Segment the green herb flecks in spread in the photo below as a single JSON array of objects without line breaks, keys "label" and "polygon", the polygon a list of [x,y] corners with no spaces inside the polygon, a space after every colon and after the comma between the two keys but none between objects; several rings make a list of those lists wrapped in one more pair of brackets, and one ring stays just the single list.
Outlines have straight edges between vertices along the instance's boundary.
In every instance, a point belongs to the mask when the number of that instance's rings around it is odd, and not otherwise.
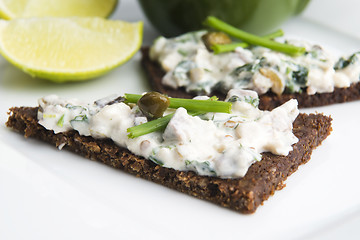
[{"label": "green herb flecks in spread", "polygon": [[53,95],[40,99],[38,117],[40,124],[56,133],[72,130],[77,130],[79,134],[96,138],[110,138],[118,145],[129,149],[132,153],[144,157],[161,166],[183,171],[194,171],[201,175],[215,176],[223,178],[234,178],[244,176],[252,162],[261,161],[261,152],[269,152],[279,155],[287,155],[292,149],[292,145],[298,141],[292,132],[292,124],[298,114],[297,104],[296,100],[291,100],[270,112],[257,109],[258,99],[256,92],[243,90],[231,90],[226,101],[219,101],[215,98],[201,96],[194,99],[185,99],[169,98],[168,108],[159,118],[152,120],[136,104],[144,95],[126,94],[123,98],[118,96],[97,101],[93,104],[88,104],[74,99],[66,100]]},{"label": "green herb flecks in spread", "polygon": [[[240,31],[240,35],[237,35],[237,30],[215,18],[210,18],[205,22],[212,27],[249,42],[238,43],[216,44],[207,47],[201,39],[209,32],[201,31],[188,33],[175,38],[167,39],[161,36],[156,40],[150,50],[150,58],[159,63],[166,73],[162,80],[163,84],[175,89],[182,87],[188,92],[207,95],[214,91],[221,91],[225,93],[231,89],[238,88],[255,90],[259,95],[271,91],[279,95],[285,92],[289,93],[302,92],[309,94],[332,92],[335,87],[344,88],[359,81],[360,71],[359,53],[355,53],[348,58],[343,57],[338,60],[329,52],[319,45],[297,40],[286,40],[281,43],[267,39],[281,35],[281,31],[263,37],[259,37]],[[248,43],[266,46],[249,45]],[[187,52],[181,55],[179,52]]]}]

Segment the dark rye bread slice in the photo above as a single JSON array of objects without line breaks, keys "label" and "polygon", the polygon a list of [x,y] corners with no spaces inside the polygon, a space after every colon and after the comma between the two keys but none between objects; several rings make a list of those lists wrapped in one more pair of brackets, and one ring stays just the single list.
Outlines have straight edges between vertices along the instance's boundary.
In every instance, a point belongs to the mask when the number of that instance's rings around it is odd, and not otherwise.
[{"label": "dark rye bread slice", "polygon": [[270,153],[264,153],[262,161],[254,163],[243,178],[235,179],[222,179],[214,177],[200,176],[191,171],[187,172],[161,167],[148,160],[130,153],[127,149],[117,146],[109,139],[95,139],[91,137],[80,136],[76,131],[71,131],[55,134],[38,124],[37,117],[37,108],[21,107],[15,107],[10,109],[8,121],[6,123],[7,127],[14,129],[28,137],[36,138],[56,146],[64,146],[64,148],[77,153],[93,160],[99,161],[137,176],[163,185],[168,187],[243,213],[253,213],[262,202],[270,197],[275,191],[283,188],[285,179],[298,169],[299,165],[306,163],[309,159],[313,149],[319,145],[331,133],[331,118],[320,114],[300,114],[294,122],[293,132],[299,138],[299,142],[293,145],[293,149],[288,156],[277,156]]},{"label": "dark rye bread slice", "polygon": [[[279,96],[271,92],[259,96],[260,100],[259,108],[263,110],[271,110],[291,99],[297,99],[299,108],[315,107],[357,100],[360,100],[360,81],[359,83],[353,84],[347,88],[337,88],[331,93],[324,93],[311,95],[305,94],[307,92],[290,94],[285,93]],[[175,89],[162,85],[162,78],[165,74],[165,73],[158,64],[150,59],[148,46],[141,49],[142,54],[142,58],[141,62],[148,76],[148,79],[153,90],[166,94],[172,97],[185,98],[192,98],[197,95],[186,92],[184,88]],[[220,92],[214,92],[209,95],[219,97],[222,101],[226,96]]]}]

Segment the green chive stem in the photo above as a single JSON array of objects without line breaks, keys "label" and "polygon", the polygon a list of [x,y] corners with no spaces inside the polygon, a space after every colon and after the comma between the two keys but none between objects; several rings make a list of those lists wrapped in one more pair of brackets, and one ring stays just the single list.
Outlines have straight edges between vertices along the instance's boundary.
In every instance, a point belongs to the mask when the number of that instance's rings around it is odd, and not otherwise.
[{"label": "green chive stem", "polygon": [[251,34],[236,28],[220,20],[213,16],[210,16],[205,19],[204,24],[220,31],[222,31],[232,36],[240,39],[249,44],[262,46],[273,50],[285,53],[291,55],[300,55],[305,52],[305,48],[292,45],[286,44],[281,43],[267,39]]},{"label": "green chive stem", "polygon": [[[130,138],[134,138],[153,132],[158,131],[162,131],[164,130],[171,119],[173,117],[174,113],[162,117],[145,123],[127,129],[127,132],[129,132],[128,137]],[[196,112],[188,112],[189,115],[195,116],[203,114],[205,112],[198,111]]]},{"label": "green chive stem", "polygon": [[[217,112],[230,113],[232,104],[228,102],[208,100],[183,99],[181,98],[169,98],[170,102],[169,108],[177,108],[182,107],[190,111],[214,112]],[[137,103],[137,102],[142,96],[143,95],[133,94],[125,94],[125,96],[126,102],[131,103]]]},{"label": "green chive stem", "polygon": [[130,138],[134,138],[156,131],[160,131],[165,129],[168,123],[171,119],[173,117],[174,113],[162,117],[145,123],[144,123],[127,129],[127,132],[129,132],[128,137]]},{"label": "green chive stem", "polygon": [[[250,46],[251,45],[245,42],[233,42],[235,43],[225,44],[216,44],[211,47],[211,48],[214,52],[214,54],[219,54],[221,53],[234,51],[237,47],[240,47],[245,48]],[[262,38],[267,39],[273,39],[277,37],[280,37],[284,35],[284,32],[280,29],[276,31],[267,35],[262,36]]]}]

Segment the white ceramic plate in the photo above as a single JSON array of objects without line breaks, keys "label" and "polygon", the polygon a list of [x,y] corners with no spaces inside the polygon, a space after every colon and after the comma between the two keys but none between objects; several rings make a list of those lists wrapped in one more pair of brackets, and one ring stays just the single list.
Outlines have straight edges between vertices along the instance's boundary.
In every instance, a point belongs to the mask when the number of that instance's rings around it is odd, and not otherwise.
[{"label": "white ceramic plate", "polygon": [[[278,192],[267,201],[252,215],[243,215],[138,178],[96,162],[91,161],[66,151],[61,151],[49,145],[22,136],[5,128],[7,109],[12,106],[36,106],[38,98],[53,93],[66,97],[75,97],[87,100],[94,100],[113,93],[139,93],[149,90],[144,74],[139,64],[140,54],[137,54],[131,61],[105,76],[89,82],[69,84],[55,84],[31,78],[0,58],[0,239],[181,239],[335,239],[339,237],[346,239],[358,239],[360,232],[357,228],[360,222],[360,191],[358,174],[360,167],[358,150],[360,130],[360,102],[355,102],[305,110],[305,112],[322,112],[333,117],[333,132],[313,154],[310,162],[303,166],[287,180],[287,187]],[[310,20],[308,11],[303,18],[294,19],[283,26],[286,34],[325,44],[338,52],[347,54],[360,49],[359,40],[351,35],[346,35]],[[113,18],[134,21],[144,18],[136,2],[123,0]],[[157,35],[155,30],[145,21],[144,43],[149,44]],[[309,11],[317,12],[311,7]]]}]

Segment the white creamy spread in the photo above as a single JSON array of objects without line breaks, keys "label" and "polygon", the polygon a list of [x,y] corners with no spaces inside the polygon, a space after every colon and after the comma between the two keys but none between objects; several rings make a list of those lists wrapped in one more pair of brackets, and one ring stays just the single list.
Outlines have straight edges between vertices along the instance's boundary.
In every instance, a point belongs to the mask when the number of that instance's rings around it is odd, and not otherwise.
[{"label": "white creamy spread", "polygon": [[360,81],[360,52],[355,53],[348,58],[337,59],[328,52],[318,45],[313,45],[303,41],[287,41],[288,43],[307,48],[303,55],[295,57],[261,47],[244,48],[238,47],[234,52],[222,53],[216,55],[207,50],[201,38],[207,31],[199,31],[185,34],[175,38],[167,39],[161,36],[156,40],[150,50],[150,59],[158,62],[166,73],[161,83],[173,88],[185,87],[186,91],[201,94],[208,94],[214,90],[226,91],[236,88],[256,90],[260,95],[270,90],[276,94],[299,92],[306,90],[307,94],[332,92],[335,87],[340,88],[348,87],[352,84]]},{"label": "white creamy spread", "polygon": [[[197,116],[190,116],[185,108],[173,109],[174,115],[163,132],[155,132],[135,138],[129,138],[127,129],[143,123],[147,120],[136,105],[113,101],[116,97],[99,100],[92,104],[85,103],[75,99],[66,100],[53,95],[39,99],[38,122],[47,129],[52,130],[57,133],[74,129],[82,135],[98,138],[110,138],[118,145],[127,148],[133,153],[144,157],[164,167],[185,171],[194,171],[201,175],[215,176],[223,178],[230,178],[243,177],[246,173],[251,164],[262,159],[261,153],[268,152],[279,155],[287,155],[292,149],[292,145],[298,141],[292,131],[292,124],[299,113],[296,100],[291,100],[271,111],[264,111],[257,109],[258,97],[256,92],[238,89],[229,91],[226,101],[232,102],[232,113],[208,113]],[[196,99],[209,99],[203,96]]]}]

